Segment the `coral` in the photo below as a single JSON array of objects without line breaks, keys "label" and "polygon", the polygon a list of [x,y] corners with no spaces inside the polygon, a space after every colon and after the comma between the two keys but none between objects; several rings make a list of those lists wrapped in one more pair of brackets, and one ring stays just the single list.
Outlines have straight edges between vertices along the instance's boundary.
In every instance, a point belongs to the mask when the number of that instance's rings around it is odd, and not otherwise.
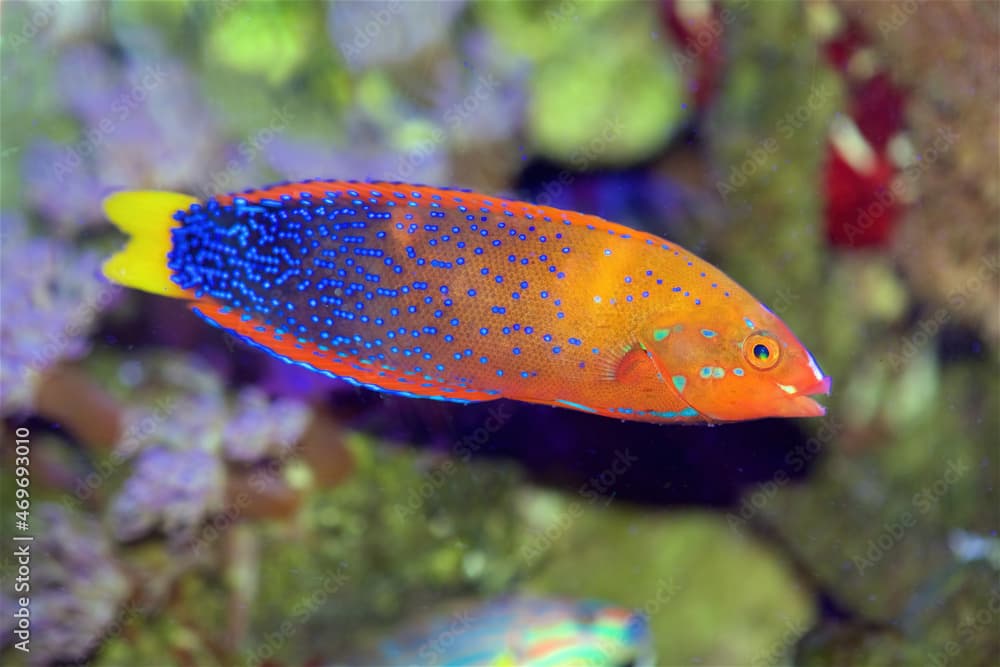
[{"label": "coral", "polygon": [[192,536],[192,532],[211,513],[223,507],[225,474],[222,462],[213,454],[197,447],[181,451],[158,446],[144,449],[136,458],[131,476],[113,500],[109,511],[112,518],[116,539],[128,541],[146,535],[151,529],[162,528],[171,538],[183,541]]},{"label": "coral", "polygon": [[331,40],[351,69],[358,70],[410,60],[420,51],[445,39],[454,20],[464,8],[464,0],[449,2],[415,3],[389,1],[332,3],[328,9],[327,26]]},{"label": "coral", "polygon": [[260,76],[271,84],[282,84],[304,64],[310,53],[310,45],[321,37],[315,27],[320,20],[316,7],[299,3],[287,4],[255,3],[241,7],[238,11],[228,12],[216,21],[208,37],[208,49],[214,59],[241,73]]},{"label": "coral", "polygon": [[89,350],[87,337],[101,311],[111,303],[118,290],[98,278],[99,257],[93,253],[81,252],[57,240],[27,238],[16,215],[4,213],[2,222],[5,236],[0,253],[0,283],[3,293],[3,316],[0,320],[0,340],[2,344],[2,364],[0,368],[0,408],[5,414],[32,410],[39,381],[51,367],[63,360],[79,358]]},{"label": "coral", "polygon": [[1000,175],[996,157],[1000,149],[1000,135],[995,130],[1000,124],[1000,81],[993,66],[1000,30],[1000,9],[995,4],[965,1],[949,3],[865,2],[837,2],[842,11],[868,29],[893,78],[910,91],[906,114],[915,154],[905,172],[916,197],[902,222],[895,253],[915,291],[933,306],[952,309],[957,319],[971,326],[994,345],[1000,343],[1000,301],[997,297],[1000,263]]},{"label": "coral", "polygon": [[[429,600],[460,593],[495,594],[508,589],[520,567],[516,557],[521,531],[512,499],[521,476],[508,464],[447,461],[354,437],[349,445],[357,466],[355,474],[343,485],[310,493],[296,527],[276,522],[261,526],[261,566],[250,637],[244,657],[254,663],[278,657],[296,665],[312,655],[330,657],[348,649],[362,636],[377,636],[385,622],[399,619],[406,610]],[[290,529],[297,536],[290,542]]]},{"label": "coral", "polygon": [[[998,215],[997,7],[989,3],[704,0],[655,2],[398,2],[274,3],[224,0],[213,3],[4,3],[0,25],[0,212],[0,410],[9,430],[30,431],[33,643],[30,657],[11,647],[12,591],[0,590],[0,664],[203,665],[324,665],[392,638],[395,624],[464,601],[474,609],[508,594],[596,599],[647,614],[658,663],[992,665],[997,654],[997,467]],[[97,265],[123,239],[100,214],[101,197],[121,186],[182,190],[198,196],[306,177],[393,179],[472,188],[591,213],[671,238],[721,267],[789,322],[834,380],[827,418],[686,429],[658,428],[525,404],[458,405],[381,395],[285,364],[204,324],[181,302],[133,292],[116,303]],[[898,181],[896,225],[873,229],[896,241],[847,254],[824,240],[823,209],[853,222],[861,193],[871,198]],[[824,193],[823,155],[829,141],[851,162],[852,135],[830,127],[839,110],[879,152],[873,180],[840,178]],[[13,501],[16,447],[9,436],[0,443],[2,507]],[[620,475],[613,466],[627,446],[642,463]],[[9,551],[0,564],[5,582],[17,566]]]},{"label": "coral", "polygon": [[30,659],[33,664],[78,661],[87,657],[97,646],[100,639],[114,625],[119,609],[129,594],[130,586],[101,527],[95,520],[72,514],[56,505],[43,505],[37,509],[42,528],[34,545],[41,557],[35,560],[32,576],[32,627],[34,639]]},{"label": "coral", "polygon": [[32,143],[26,148],[22,161],[22,178],[25,184],[24,196],[28,205],[52,227],[53,231],[70,232],[86,224],[93,224],[101,218],[99,205],[102,184],[85,157],[81,157],[73,146],[42,139]]},{"label": "coral", "polygon": [[258,461],[266,457],[284,458],[301,438],[311,417],[310,409],[298,402],[290,399],[281,399],[271,402],[262,390],[251,387],[241,391],[236,400],[233,412],[223,428],[222,441],[223,452],[229,460],[246,463]]},{"label": "coral", "polygon": [[[599,497],[526,493],[520,499],[527,526],[520,557],[537,564],[536,572],[525,585],[533,593],[547,595],[569,595],[609,600],[648,615],[658,665],[689,664],[694,661],[710,664],[780,664],[811,624],[813,614],[806,589],[759,544],[720,517],[700,512],[677,512],[660,516],[621,506]],[[612,556],[606,551],[606,544],[615,544]]]}]

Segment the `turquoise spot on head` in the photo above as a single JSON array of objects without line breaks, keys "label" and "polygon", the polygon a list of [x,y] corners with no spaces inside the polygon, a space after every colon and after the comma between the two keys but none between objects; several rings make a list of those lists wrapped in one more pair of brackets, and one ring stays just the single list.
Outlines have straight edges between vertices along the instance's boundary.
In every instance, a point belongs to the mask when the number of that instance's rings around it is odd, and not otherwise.
[{"label": "turquoise spot on head", "polygon": [[712,367],[702,367],[699,372],[700,377],[705,378],[710,378],[712,375]]},{"label": "turquoise spot on head", "polygon": [[712,376],[717,379],[724,377],[725,373],[724,369],[720,367],[712,367]]},{"label": "turquoise spot on head", "polygon": [[686,377],[682,375],[674,375],[672,378],[673,385],[674,385],[678,392],[683,392],[686,385]]},{"label": "turquoise spot on head", "polygon": [[656,329],[653,333],[653,337],[654,341],[659,342],[663,340],[670,335],[670,329]]},{"label": "turquoise spot on head", "polygon": [[716,334],[717,333],[712,330],[708,329],[702,329],[701,332],[702,335],[707,338],[711,338],[715,336]]},{"label": "turquoise spot on head", "polygon": [[741,368],[736,368],[732,371],[735,376],[742,377],[744,374],[744,370]]},{"label": "turquoise spot on head", "polygon": [[745,324],[751,329],[754,329],[755,327],[754,323],[748,318],[745,317],[744,320]]}]

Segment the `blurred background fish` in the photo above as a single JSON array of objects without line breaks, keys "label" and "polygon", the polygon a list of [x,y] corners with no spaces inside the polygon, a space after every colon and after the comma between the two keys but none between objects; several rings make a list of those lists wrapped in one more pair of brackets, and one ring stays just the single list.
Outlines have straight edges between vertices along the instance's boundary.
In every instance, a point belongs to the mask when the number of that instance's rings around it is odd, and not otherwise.
[{"label": "blurred background fish", "polygon": [[353,658],[351,665],[442,665],[463,666],[486,665],[497,667],[520,665],[539,667],[546,665],[587,665],[598,667],[650,666],[654,664],[645,617],[630,610],[593,601],[576,601],[522,596],[503,598],[480,604],[453,605],[447,610],[437,610],[404,622],[366,656]]}]

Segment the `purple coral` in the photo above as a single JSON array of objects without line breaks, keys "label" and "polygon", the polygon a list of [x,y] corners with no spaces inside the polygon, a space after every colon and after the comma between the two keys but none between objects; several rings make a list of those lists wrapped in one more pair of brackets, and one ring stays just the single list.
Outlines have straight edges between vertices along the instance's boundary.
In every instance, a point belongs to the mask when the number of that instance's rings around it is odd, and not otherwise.
[{"label": "purple coral", "polygon": [[100,206],[103,190],[94,172],[88,156],[93,149],[88,147],[84,141],[73,144],[59,144],[47,139],[41,139],[29,145],[25,151],[21,164],[26,204],[44,220],[52,231],[65,232],[100,221],[102,217]]},{"label": "purple coral", "polygon": [[[168,401],[158,410],[141,409],[129,411],[118,452],[125,456],[136,456],[132,474],[112,502],[111,511],[117,539],[133,540],[161,528],[172,540],[184,542],[209,515],[224,507],[226,475],[222,457],[242,463],[251,463],[267,457],[282,457],[288,454],[301,437],[310,420],[310,410],[306,405],[291,399],[269,400],[261,389],[252,387],[243,390],[231,408],[221,398],[221,391],[201,393],[194,388],[195,397]],[[203,387],[216,384],[202,379],[195,384]]]},{"label": "purple coral", "polygon": [[327,25],[331,40],[341,52],[349,67],[356,70],[374,66],[406,61],[421,50],[446,38],[453,22],[464,7],[465,2],[409,3],[396,0],[359,3],[333,3],[329,9]]},{"label": "purple coral", "polygon": [[54,505],[42,505],[37,515],[44,529],[39,533],[35,545],[41,557],[36,559],[32,575],[32,619],[33,639],[30,661],[37,664],[78,661],[88,656],[96,647],[100,639],[113,626],[121,606],[131,592],[129,582],[116,560],[109,541],[99,523]]},{"label": "purple coral", "polygon": [[281,458],[288,454],[301,437],[310,419],[310,412],[307,406],[291,399],[279,399],[271,403],[261,389],[250,387],[242,391],[238,397],[234,413],[227,423],[223,433],[223,446],[226,457],[234,461],[248,463],[270,456]]},{"label": "purple coral", "polygon": [[143,450],[137,457],[133,473],[113,501],[110,510],[116,537],[121,540],[132,540],[143,536],[160,527],[172,539],[183,541],[191,536],[193,531],[210,514],[221,509],[224,503],[225,469],[216,455],[199,448],[192,448],[182,451],[157,446]]},{"label": "purple coral", "polygon": [[438,123],[445,128],[452,142],[471,144],[504,141],[513,136],[524,122],[527,105],[530,69],[526,64],[510,61],[491,37],[481,31],[469,35],[463,40],[462,51],[457,57],[444,60],[438,65],[435,76],[437,91],[434,100],[434,114]]},{"label": "purple coral", "polygon": [[123,66],[92,45],[68,49],[60,61],[57,77],[68,111],[81,122],[77,140],[63,144],[41,139],[25,151],[22,168],[27,204],[57,230],[71,231],[83,224],[101,222],[100,198],[111,188],[153,186],[169,189],[188,189],[203,181],[220,156],[214,121],[198,91],[197,83],[180,63],[165,58],[153,61],[132,59]]},{"label": "purple coral", "polygon": [[171,61],[131,62],[122,74],[117,94],[107,112],[100,120],[110,130],[96,150],[98,174],[103,183],[130,187],[154,184],[159,188],[188,190],[203,181],[219,160],[221,150],[213,118],[198,91],[196,81],[180,63]]},{"label": "purple coral", "polygon": [[111,303],[118,290],[98,278],[99,259],[96,255],[76,252],[67,245],[54,240],[28,238],[19,219],[4,212],[2,220],[5,237],[0,253],[0,284],[2,288],[4,317],[0,321],[0,360],[0,411],[6,414],[32,408],[38,380],[45,371],[57,362],[82,356],[88,349],[86,337],[99,313]]}]

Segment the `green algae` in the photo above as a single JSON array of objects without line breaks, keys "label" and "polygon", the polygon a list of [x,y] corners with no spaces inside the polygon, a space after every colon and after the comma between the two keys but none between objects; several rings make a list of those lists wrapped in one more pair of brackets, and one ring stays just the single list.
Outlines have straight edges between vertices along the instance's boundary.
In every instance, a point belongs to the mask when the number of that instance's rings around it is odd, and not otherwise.
[{"label": "green algae", "polygon": [[208,57],[226,65],[236,71],[260,77],[272,85],[282,84],[300,69],[311,55],[311,45],[323,39],[318,27],[322,24],[322,15],[316,6],[300,3],[246,3],[239,10],[221,15],[208,37],[207,48]]},{"label": "green algae", "polygon": [[[519,539],[512,494],[520,478],[510,465],[429,459],[397,448],[388,449],[362,437],[349,443],[357,465],[355,477],[340,487],[312,494],[295,525],[265,524],[260,532],[261,574],[252,624],[251,657],[266,649],[269,640],[281,635],[282,655],[297,659],[318,650],[327,655],[351,650],[360,636],[371,636],[373,629],[395,621],[414,605],[461,595],[488,596],[508,589],[517,573],[514,551]],[[294,623],[286,634],[281,625],[290,618]],[[331,638],[330,627],[339,629]]]},{"label": "green algae", "polygon": [[720,516],[702,512],[652,513],[601,501],[588,502],[576,497],[547,494],[522,499],[528,506],[530,544],[542,544],[538,570],[524,585],[532,593],[603,599],[647,613],[658,664],[689,664],[695,660],[710,664],[771,664],[782,660],[812,623],[813,615],[808,593],[773,552],[745,534],[732,530]]}]

